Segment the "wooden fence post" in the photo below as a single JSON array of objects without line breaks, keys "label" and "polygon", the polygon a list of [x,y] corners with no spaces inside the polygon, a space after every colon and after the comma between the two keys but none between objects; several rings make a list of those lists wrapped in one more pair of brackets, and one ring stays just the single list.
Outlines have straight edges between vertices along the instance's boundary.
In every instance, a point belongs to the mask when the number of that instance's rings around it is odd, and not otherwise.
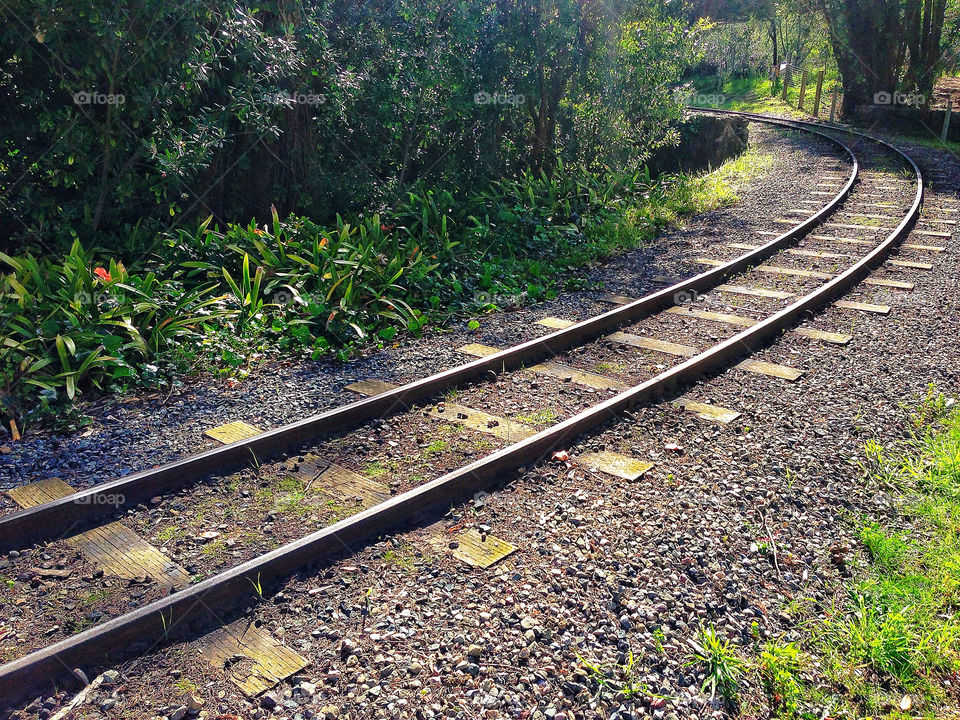
[{"label": "wooden fence post", "polygon": [[836,109],[838,97],[838,92],[835,86],[832,93],[832,97],[829,122],[833,123],[835,120]]},{"label": "wooden fence post", "polygon": [[813,111],[813,116],[818,117],[820,108],[822,87],[824,79],[824,70],[821,70],[818,75]]},{"label": "wooden fence post", "polygon": [[948,96],[941,138],[943,142],[947,141],[948,134],[952,111],[952,96]]},{"label": "wooden fence post", "polygon": [[803,69],[802,74],[800,87],[799,92],[799,96],[797,110],[803,110],[804,97],[806,88],[807,78],[808,73],[806,69]]}]

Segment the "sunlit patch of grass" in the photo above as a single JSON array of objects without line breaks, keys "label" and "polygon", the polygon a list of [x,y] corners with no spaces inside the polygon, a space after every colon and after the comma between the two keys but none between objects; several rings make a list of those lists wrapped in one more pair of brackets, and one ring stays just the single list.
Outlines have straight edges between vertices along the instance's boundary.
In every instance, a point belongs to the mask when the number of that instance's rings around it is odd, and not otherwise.
[{"label": "sunlit patch of grass", "polygon": [[190,694],[195,692],[200,688],[197,684],[188,679],[184,678],[176,682],[175,686],[179,693],[183,695]]},{"label": "sunlit patch of grass", "polygon": [[400,545],[399,547],[388,549],[383,553],[382,558],[385,564],[406,571],[413,569],[414,563],[415,552],[412,546],[406,545]]},{"label": "sunlit patch of grass", "polygon": [[185,530],[179,527],[171,526],[158,531],[154,537],[154,538],[157,543],[166,544],[185,535]]},{"label": "sunlit patch of grass", "polygon": [[487,438],[480,435],[475,436],[470,438],[468,442],[471,449],[476,452],[481,452],[491,450],[495,447],[494,443]]},{"label": "sunlit patch of grass", "polygon": [[759,656],[758,669],[762,685],[768,697],[768,703],[775,713],[792,717],[797,713],[803,690],[800,675],[805,659],[796,643],[778,640],[766,643]]},{"label": "sunlit patch of grass", "polygon": [[685,174],[661,177],[644,198],[632,198],[631,202],[615,211],[601,212],[584,223],[582,230],[587,242],[573,248],[567,260],[574,266],[582,265],[611,256],[621,251],[640,247],[650,242],[662,228],[681,225],[684,217],[697,213],[728,206],[738,201],[740,192],[749,180],[767,171],[775,164],[773,156],[749,147],[744,153],[721,164],[719,168],[705,174],[695,175]]},{"label": "sunlit patch of grass", "polygon": [[823,672],[835,686],[842,689],[840,700],[863,714],[884,714],[909,692],[915,712],[938,717],[951,703],[952,685],[960,669],[960,493],[960,412],[950,408],[942,395],[930,392],[911,416],[912,433],[909,439],[895,446],[884,446],[872,440],[866,447],[868,478],[901,494],[899,519],[862,522],[858,534],[870,560],[864,576],[848,588],[848,595],[826,619],[809,625],[811,651],[817,655]]},{"label": "sunlit patch of grass", "polygon": [[540,426],[549,425],[555,423],[559,417],[556,411],[549,409],[542,409],[526,414],[518,414],[513,417],[518,422],[531,425]]},{"label": "sunlit patch of grass", "polygon": [[201,549],[201,553],[208,558],[215,561],[222,561],[227,552],[228,546],[225,540],[218,539],[204,545]]},{"label": "sunlit patch of grass", "polygon": [[397,464],[393,461],[382,461],[381,460],[368,462],[363,468],[363,474],[372,479],[379,479],[397,472]]},{"label": "sunlit patch of grass", "polygon": [[594,369],[598,372],[604,372],[619,373],[624,371],[624,366],[620,363],[605,361],[594,363]]},{"label": "sunlit patch of grass", "polygon": [[[702,94],[722,94],[720,108],[733,110],[793,117],[800,119],[809,119],[812,113],[815,89],[815,78],[812,83],[808,82],[804,99],[804,110],[797,109],[801,77],[794,76],[791,81],[784,101],[782,83],[778,81],[776,87],[768,77],[729,78],[718,88],[715,78],[695,78],[694,83]],[[820,115],[828,117],[831,102],[830,93],[837,84],[836,80],[826,79],[822,90],[820,110]]]},{"label": "sunlit patch of grass", "polygon": [[440,454],[448,450],[450,446],[446,440],[435,440],[426,445],[423,449],[424,454],[428,455],[435,455]]},{"label": "sunlit patch of grass", "polygon": [[775,157],[752,147],[738,157],[727,161],[711,173],[696,179],[697,186],[694,193],[694,203],[697,213],[731,205],[738,201],[740,192],[749,180],[765,172],[775,164]]}]

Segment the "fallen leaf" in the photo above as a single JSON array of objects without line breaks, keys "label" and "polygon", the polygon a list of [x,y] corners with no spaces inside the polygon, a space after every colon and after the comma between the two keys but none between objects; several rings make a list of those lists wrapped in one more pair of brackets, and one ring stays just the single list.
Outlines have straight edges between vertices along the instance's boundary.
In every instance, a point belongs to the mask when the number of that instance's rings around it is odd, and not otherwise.
[{"label": "fallen leaf", "polygon": [[906,712],[910,710],[912,706],[912,700],[909,695],[905,695],[899,703],[899,707],[901,711]]},{"label": "fallen leaf", "polygon": [[567,451],[562,450],[554,452],[552,459],[560,461],[565,462],[569,461],[570,457]]},{"label": "fallen leaf", "polygon": [[2,445],[4,446],[0,446],[0,454],[7,454],[12,452],[12,448],[8,445]]}]

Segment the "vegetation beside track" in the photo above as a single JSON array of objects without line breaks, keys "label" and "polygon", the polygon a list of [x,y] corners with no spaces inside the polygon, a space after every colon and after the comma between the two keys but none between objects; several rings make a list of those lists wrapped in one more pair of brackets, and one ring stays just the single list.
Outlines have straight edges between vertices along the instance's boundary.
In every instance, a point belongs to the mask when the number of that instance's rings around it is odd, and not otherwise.
[{"label": "vegetation beside track", "polygon": [[[814,118],[809,112],[797,109],[798,88],[789,88],[787,101],[783,99],[780,91],[783,86],[776,85],[768,78],[760,76],[738,77],[694,76],[689,80],[702,101],[700,105],[715,105],[717,108],[795,118],[799,120],[810,120]],[[903,139],[909,142],[948,152],[960,158],[960,142],[952,140],[943,140],[934,132],[926,131],[919,133],[902,135]],[[819,114],[821,120],[829,120],[830,93],[836,85],[836,79],[824,83],[823,98]],[[810,109],[812,101],[807,93],[806,107]],[[883,129],[873,128],[874,133]]]},{"label": "vegetation beside track", "polygon": [[318,357],[332,353],[344,361],[363,345],[392,342],[401,332],[420,333],[425,325],[442,325],[458,314],[486,312],[555,296],[561,288],[583,288],[582,274],[573,271],[645,242],[690,214],[734,203],[740,183],[769,167],[772,158],[751,151],[706,175],[673,175],[652,180],[642,173],[523,173],[516,179],[495,180],[483,193],[461,198],[440,190],[409,194],[389,216],[359,216],[324,227],[296,215],[283,220],[275,213],[271,223],[217,227],[207,221],[193,231],[182,230],[159,236],[151,251],[131,260],[84,248],[78,241],[65,256],[0,255],[11,271],[2,276],[2,311],[8,321],[0,333],[0,397],[5,413],[24,426],[57,420],[72,424],[82,420],[70,410],[85,391],[122,392],[137,386],[167,387],[181,375],[201,368],[241,377],[260,359],[276,350]]},{"label": "vegetation beside track", "polygon": [[960,675],[960,424],[960,410],[933,388],[911,416],[906,438],[897,444],[866,443],[866,483],[878,493],[890,493],[896,498],[896,510],[885,518],[853,517],[861,545],[861,562],[848,558],[854,566],[851,581],[839,590],[832,606],[814,606],[800,599],[787,608],[797,621],[796,631],[772,641],[742,650],[717,638],[711,628],[702,628],[690,661],[706,673],[705,688],[739,710],[742,717],[814,718],[944,718],[957,716],[957,680]]}]

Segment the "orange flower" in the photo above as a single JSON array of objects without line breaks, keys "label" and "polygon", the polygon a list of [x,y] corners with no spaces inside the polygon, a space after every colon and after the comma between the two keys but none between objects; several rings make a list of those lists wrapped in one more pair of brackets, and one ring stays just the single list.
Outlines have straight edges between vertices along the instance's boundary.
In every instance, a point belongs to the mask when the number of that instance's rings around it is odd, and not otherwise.
[{"label": "orange flower", "polygon": [[264,234],[264,232],[258,228],[253,230],[254,234],[262,237]]},{"label": "orange flower", "polygon": [[105,283],[111,282],[111,276],[109,272],[101,267],[99,267],[94,269],[93,273],[96,278]]},{"label": "orange flower", "polygon": [[320,239],[319,246],[321,247],[325,247],[327,246],[329,242],[328,238],[324,237]]}]

